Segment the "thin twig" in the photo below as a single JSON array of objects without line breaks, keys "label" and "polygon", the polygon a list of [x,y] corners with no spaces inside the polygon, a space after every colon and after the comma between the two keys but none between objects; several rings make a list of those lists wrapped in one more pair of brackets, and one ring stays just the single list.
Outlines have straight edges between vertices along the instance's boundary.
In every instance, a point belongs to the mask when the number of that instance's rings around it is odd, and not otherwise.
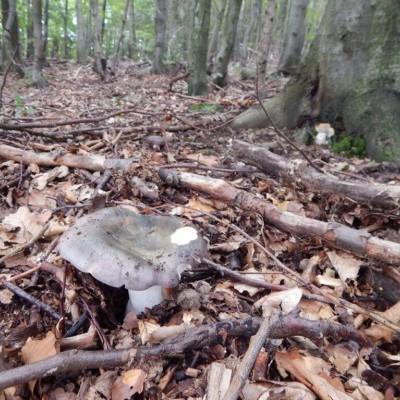
[{"label": "thin twig", "polygon": [[252,337],[248,348],[233,378],[223,399],[224,400],[236,400],[240,395],[248,377],[253,367],[257,357],[261,350],[266,340],[270,335],[274,325],[278,320],[278,315],[274,315],[264,319],[256,335]]},{"label": "thin twig", "polygon": [[279,129],[277,127],[273,121],[270,116],[258,95],[256,97],[263,111],[266,115],[272,126],[274,131],[287,142],[298,151],[299,151],[312,167],[319,172],[323,174],[325,174],[325,172],[316,165],[315,164],[302,149],[298,146],[292,141]]},{"label": "thin twig", "polygon": [[[51,308],[51,307],[39,300],[34,297],[19,287],[8,281],[2,279],[0,282],[8,289],[18,296],[32,304],[36,305],[39,308],[57,320],[61,320],[62,316]],[[67,324],[72,324],[68,321],[66,321]]]},{"label": "thin twig", "polygon": [[[239,273],[216,263],[209,259],[203,258],[201,262],[208,265],[212,267],[223,275],[226,275],[238,281],[253,287],[258,287],[268,289],[272,291],[283,291],[291,289],[291,288],[284,285],[279,285],[273,284],[244,276],[242,273]],[[330,304],[331,302],[322,296],[315,295],[302,292],[302,298],[306,299],[320,302]]]},{"label": "thin twig", "polygon": [[18,43],[15,48],[12,56],[10,61],[7,66],[4,72],[2,83],[0,87],[0,109],[2,109],[3,105],[3,99],[2,101],[3,96],[3,92],[6,85],[6,82],[7,76],[9,73],[11,69],[12,64],[15,62],[15,58],[17,54],[20,44]]}]

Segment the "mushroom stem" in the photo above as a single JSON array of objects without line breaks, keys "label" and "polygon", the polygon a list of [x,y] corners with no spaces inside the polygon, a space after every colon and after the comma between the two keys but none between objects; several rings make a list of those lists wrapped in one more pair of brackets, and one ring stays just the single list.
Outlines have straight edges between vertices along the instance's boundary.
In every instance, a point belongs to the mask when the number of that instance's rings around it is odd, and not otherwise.
[{"label": "mushroom stem", "polygon": [[162,286],[156,285],[144,290],[128,290],[129,296],[129,300],[126,309],[126,313],[133,311],[137,314],[143,312],[147,308],[151,308],[155,305],[160,303],[165,298],[164,293]]}]

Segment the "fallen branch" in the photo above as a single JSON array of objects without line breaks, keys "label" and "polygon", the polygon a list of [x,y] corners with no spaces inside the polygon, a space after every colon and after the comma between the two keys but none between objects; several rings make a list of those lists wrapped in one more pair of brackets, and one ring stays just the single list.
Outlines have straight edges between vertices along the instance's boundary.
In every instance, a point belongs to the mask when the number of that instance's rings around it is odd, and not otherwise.
[{"label": "fallen branch", "polygon": [[377,238],[367,232],[350,228],[336,222],[325,222],[301,216],[282,210],[265,200],[258,198],[251,193],[237,189],[223,180],[207,177],[185,172],[178,173],[177,171],[160,169],[160,176],[165,182],[178,186],[182,186],[208,193],[218,199],[234,205],[248,211],[253,211],[262,215],[265,221],[279,229],[298,236],[308,236],[318,241],[322,241],[333,247],[351,252],[362,257],[368,257],[377,261],[400,266],[400,244]]},{"label": "fallen branch", "polygon": [[11,160],[27,164],[35,163],[39,165],[52,166],[57,166],[64,165],[69,167],[78,168],[96,171],[103,171],[111,168],[124,169],[132,163],[132,159],[107,159],[103,156],[83,155],[78,155],[56,151],[49,152],[49,153],[29,151],[6,145],[0,143],[0,157]]},{"label": "fallen branch", "polygon": [[376,207],[387,209],[397,209],[400,204],[400,185],[390,185],[352,181],[345,181],[334,176],[322,174],[302,161],[298,160],[291,160],[271,152],[266,149],[238,140],[233,141],[233,147],[236,157],[247,163],[255,166],[275,178],[280,178],[291,186],[299,184],[303,185],[308,191],[318,191],[329,193],[342,194],[343,197],[347,197],[358,202]]},{"label": "fallen branch", "polygon": [[[135,350],[82,351],[71,350],[38,362],[14,368],[0,373],[0,389],[22,384],[29,381],[56,375],[62,375],[87,369],[112,368],[125,365],[132,362],[135,357]],[[181,357],[187,350],[198,349],[220,342],[226,333],[231,337],[250,337],[257,332],[263,319],[258,317],[239,320],[220,322],[209,325],[191,328],[157,346],[151,348],[145,347],[137,348],[136,357],[158,356],[163,357]],[[272,339],[281,339],[296,336],[303,336],[316,341],[321,341],[322,338],[327,337],[345,341],[353,340],[362,347],[372,347],[371,343],[353,327],[340,324],[309,320],[292,315],[286,315],[271,325],[268,337]]]},{"label": "fallen branch", "polygon": [[279,317],[276,315],[264,319],[256,335],[251,338],[248,348],[243,358],[240,363],[224,397],[224,400],[234,400],[238,399],[257,358],[266,340],[270,335],[274,325]]},{"label": "fallen branch", "polygon": [[[37,299],[16,285],[1,278],[0,283],[4,286],[9,290],[18,296],[32,304],[37,306],[40,309],[45,312],[58,321],[62,319],[62,316],[45,303]],[[65,322],[68,325],[72,324],[68,321]]]},{"label": "fallen branch", "polygon": [[[208,259],[202,258],[201,262],[208,265],[212,267],[217,271],[223,276],[226,275],[232,278],[237,281],[253,287],[264,288],[273,291],[282,291],[289,290],[290,287],[283,285],[272,284],[265,281],[261,281],[256,279],[251,278],[238,272],[231,270]],[[316,301],[324,303],[332,303],[322,296],[318,296],[310,293],[302,292],[302,297],[309,300]]]},{"label": "fallen branch", "polygon": [[[400,265],[400,244],[376,238],[366,232],[362,232],[344,226],[338,223],[327,223],[300,216],[284,211],[266,201],[259,199],[252,194],[236,188],[222,180],[183,172],[179,174],[178,171],[159,169],[160,178],[171,185],[187,187],[212,194],[216,198],[240,207],[244,210],[255,211],[262,215],[265,221],[284,231],[300,236],[307,235],[316,240],[322,240],[332,246],[343,250],[352,252],[362,257],[370,257],[382,262]],[[342,306],[367,316],[377,322],[400,334],[400,326],[377,313],[367,310],[332,293],[327,293],[311,283],[307,286],[316,293],[325,297],[334,304]],[[291,271],[291,275],[296,275],[300,281],[305,281],[295,271]],[[282,264],[281,268],[288,269]]]}]

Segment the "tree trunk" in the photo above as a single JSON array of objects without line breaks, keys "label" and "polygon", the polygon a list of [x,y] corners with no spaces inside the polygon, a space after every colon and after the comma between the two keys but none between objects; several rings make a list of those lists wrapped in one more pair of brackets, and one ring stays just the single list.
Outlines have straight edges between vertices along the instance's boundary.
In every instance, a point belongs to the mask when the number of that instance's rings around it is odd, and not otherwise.
[{"label": "tree trunk", "polygon": [[104,43],[104,36],[105,28],[106,14],[107,4],[107,0],[103,0],[102,8],[101,21],[101,31],[100,29],[101,34],[100,35],[101,39],[101,43]]},{"label": "tree trunk", "polygon": [[254,29],[255,24],[256,20],[256,16],[258,15],[260,8],[260,0],[253,0],[251,5],[251,9],[250,16],[247,26],[244,33],[242,44],[240,51],[240,69],[241,79],[245,79],[248,74],[245,69],[246,67],[248,56],[248,48],[250,36]]},{"label": "tree trunk", "polygon": [[208,44],[208,40],[210,20],[211,0],[195,0],[194,5],[194,9],[192,21],[192,27],[189,42],[189,65],[188,94],[191,95],[201,95],[207,93],[208,89],[207,82],[206,66]]},{"label": "tree trunk", "polygon": [[[347,132],[366,136],[368,154],[377,161],[400,158],[400,79],[400,43],[398,39],[400,22],[397,0],[365,0],[361,2],[354,0],[338,0],[327,2],[319,33],[314,40],[298,77],[294,77],[280,95],[264,103],[276,126],[293,128],[317,117]],[[233,121],[232,128],[262,127],[269,123],[263,111],[258,109],[243,114]]]},{"label": "tree trunk", "polygon": [[214,59],[216,55],[218,48],[218,41],[220,33],[220,21],[222,21],[227,6],[228,0],[223,0],[221,7],[215,14],[214,19],[213,17],[212,24],[213,28],[211,33],[211,37],[209,43],[208,53],[207,58],[207,71],[214,72],[215,66],[215,61]]},{"label": "tree trunk", "polygon": [[126,22],[127,24],[128,13],[131,6],[131,1],[133,0],[126,0],[124,12],[122,20],[121,29],[117,41],[115,48],[114,55],[112,60],[111,69],[114,72],[119,58],[120,57],[121,43],[123,42],[125,30]]},{"label": "tree trunk", "polygon": [[34,42],[33,35],[33,28],[32,7],[32,0],[27,0],[26,22],[26,59],[28,60],[32,60],[34,55],[34,49],[33,42]]},{"label": "tree trunk", "polygon": [[167,0],[156,0],[156,5],[155,28],[155,45],[153,65],[153,73],[159,74],[164,71],[164,67],[166,46],[166,33],[167,11]]},{"label": "tree trunk", "polygon": [[82,7],[82,0],[76,0],[76,9],[77,31],[77,37],[76,41],[77,53],[77,62],[82,63],[86,62],[87,58],[87,47],[85,31],[84,24],[84,19]]},{"label": "tree trunk", "polygon": [[4,48],[3,63],[8,63],[12,62],[12,69],[18,73],[20,77],[23,77],[25,73],[22,64],[22,58],[19,46],[19,40],[18,17],[16,7],[16,0],[2,0],[2,22],[4,33],[4,42],[3,44]]},{"label": "tree trunk", "polygon": [[276,20],[275,27],[273,37],[274,37],[273,42],[273,48],[277,50],[278,54],[282,54],[283,50],[284,40],[284,36],[287,29],[288,11],[290,3],[290,0],[285,1],[279,1],[277,5]]},{"label": "tree trunk", "polygon": [[275,16],[276,6],[276,0],[269,0],[266,10],[263,28],[261,37],[259,43],[258,47],[257,78],[257,90],[259,98],[265,97],[266,93],[265,82],[266,76],[266,72],[271,41],[271,35]]},{"label": "tree trunk", "polygon": [[68,21],[69,5],[68,0],[64,0],[64,11],[63,20],[64,40],[64,58],[67,59],[69,58],[69,44],[68,25]]},{"label": "tree trunk", "polygon": [[48,38],[49,28],[49,0],[45,0],[44,3],[44,8],[43,12],[44,16],[43,21],[44,22],[43,29],[43,49],[44,57],[46,57],[47,51]]},{"label": "tree trunk", "polygon": [[224,20],[220,48],[216,60],[215,70],[213,74],[213,81],[217,86],[222,87],[226,86],[227,82],[228,66],[234,46],[236,37],[237,26],[239,18],[242,0],[229,0]]},{"label": "tree trunk", "polygon": [[138,57],[137,50],[136,27],[136,22],[135,11],[134,0],[130,0],[130,6],[128,14],[129,37],[129,48],[128,52],[130,59],[134,60]]},{"label": "tree trunk", "polygon": [[32,72],[32,81],[35,86],[40,88],[46,86],[46,81],[43,76],[42,71],[45,59],[44,50],[42,28],[42,0],[32,0],[33,29],[34,39],[34,60]]},{"label": "tree trunk", "polygon": [[103,57],[101,36],[102,24],[101,16],[99,12],[98,0],[90,0],[90,4],[92,11],[94,30],[93,45],[94,43],[94,69],[96,73],[100,76],[101,80],[105,80],[105,68],[103,68]]},{"label": "tree trunk", "polygon": [[305,35],[305,20],[308,0],[292,0],[289,13],[287,29],[286,28],[283,52],[279,64],[278,70],[285,73],[293,75],[293,74],[297,73],[301,60],[301,55],[304,43]]}]

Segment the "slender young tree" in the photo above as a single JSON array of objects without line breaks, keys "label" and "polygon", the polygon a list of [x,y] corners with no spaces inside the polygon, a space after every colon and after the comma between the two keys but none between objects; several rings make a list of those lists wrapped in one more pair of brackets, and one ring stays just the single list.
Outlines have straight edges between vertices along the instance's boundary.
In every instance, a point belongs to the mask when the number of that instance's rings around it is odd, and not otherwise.
[{"label": "slender young tree", "polygon": [[249,20],[247,21],[242,43],[240,50],[240,70],[241,78],[243,79],[247,76],[245,68],[247,62],[248,54],[248,47],[251,33],[253,32],[255,25],[257,16],[260,11],[260,0],[252,0]]},{"label": "slender young tree", "polygon": [[242,3],[242,0],[229,0],[226,11],[222,29],[220,47],[216,58],[215,69],[213,75],[213,81],[218,87],[223,87],[227,85],[228,66],[234,46],[236,37],[237,26]]},{"label": "slender young tree", "polygon": [[285,35],[285,39],[283,48],[283,52],[279,62],[278,70],[285,73],[294,74],[297,72],[300,65],[301,57],[305,36],[305,22],[308,0],[292,0],[290,7],[287,28]]},{"label": "slender young tree", "polygon": [[273,33],[273,47],[277,50],[278,54],[282,54],[285,36],[285,32],[287,31],[287,25],[290,2],[290,0],[284,0],[282,1],[278,1],[277,6],[275,27]]},{"label": "slender young tree", "polygon": [[2,23],[4,32],[3,55],[3,62],[7,63],[12,62],[12,70],[16,71],[22,78],[24,75],[24,70],[22,66],[22,59],[19,40],[18,17],[16,7],[16,0],[2,0],[1,4],[2,8]]},{"label": "slender young tree", "polygon": [[43,75],[42,70],[45,61],[44,46],[42,28],[42,0],[32,0],[33,31],[34,39],[34,60],[32,72],[32,80],[34,85],[38,87],[43,87],[46,85],[46,81]]},{"label": "slender young tree", "polygon": [[69,43],[68,24],[69,8],[69,4],[68,0],[64,0],[64,4],[63,23],[63,28],[64,38],[63,36],[64,42],[64,58],[67,59],[69,58]]},{"label": "slender young tree", "polygon": [[76,0],[75,7],[76,5],[76,13],[77,35],[76,41],[77,55],[77,63],[83,63],[87,61],[87,48],[88,48],[86,39],[84,22],[84,18],[82,4],[82,0]]},{"label": "slender young tree", "polygon": [[43,49],[44,55],[46,58],[48,41],[49,31],[49,0],[44,0],[44,5],[43,14],[44,18],[43,19]]},{"label": "slender young tree", "polygon": [[[33,28],[32,7],[32,0],[27,0],[26,5],[26,55],[26,59],[31,60],[33,59],[34,52],[34,48],[33,43],[34,42],[33,35]],[[3,14],[4,16],[4,12],[3,10]],[[2,0],[3,3],[4,0]]]},{"label": "slender young tree", "polygon": [[207,70],[210,74],[214,71],[215,67],[215,58],[217,54],[221,27],[221,23],[220,23],[223,19],[228,1],[229,0],[222,0],[222,3],[218,2],[215,4],[213,4],[213,7],[219,7],[216,11],[212,13],[211,17],[211,21],[210,21],[212,29],[210,36],[208,51],[207,58]]},{"label": "slender young tree", "polygon": [[136,28],[136,24],[135,9],[134,0],[131,0],[128,15],[129,37],[129,45],[128,49],[129,57],[132,59],[136,59],[137,55],[137,47]]},{"label": "slender young tree", "polygon": [[112,71],[115,71],[116,66],[120,55],[121,45],[124,39],[125,33],[125,28],[127,21],[129,10],[131,6],[131,1],[133,0],[126,0],[122,21],[120,33],[118,37],[117,42],[115,46],[114,56],[113,57],[111,67]]},{"label": "slender young tree", "polygon": [[208,92],[206,68],[208,41],[210,20],[211,0],[194,0],[193,4],[194,8],[192,15],[192,28],[189,41],[189,66],[188,89],[188,95],[201,95]]},{"label": "slender young tree", "polygon": [[271,41],[271,37],[275,15],[276,7],[276,0],[269,0],[266,10],[265,15],[263,28],[261,36],[258,47],[257,77],[257,83],[258,95],[261,97],[265,97],[266,93],[265,83],[267,66],[270,47]]},{"label": "slender young tree", "polygon": [[167,10],[167,0],[156,0],[155,21],[155,46],[153,62],[153,73],[159,74],[164,71],[164,67],[166,47],[166,42]]},{"label": "slender young tree", "polygon": [[101,16],[99,12],[99,7],[98,0],[90,0],[90,4],[92,13],[94,28],[93,46],[94,48],[94,69],[96,73],[100,76],[101,80],[105,80],[105,68],[103,68],[103,56],[101,36],[102,24]]}]

